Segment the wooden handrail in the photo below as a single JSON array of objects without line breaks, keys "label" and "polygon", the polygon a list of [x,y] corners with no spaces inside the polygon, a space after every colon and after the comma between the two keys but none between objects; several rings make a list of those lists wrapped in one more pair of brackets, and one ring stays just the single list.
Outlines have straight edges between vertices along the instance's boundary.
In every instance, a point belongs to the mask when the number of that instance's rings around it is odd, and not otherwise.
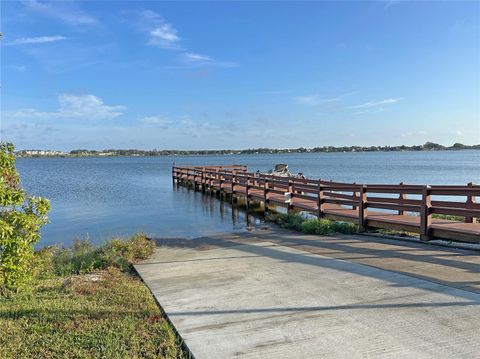
[{"label": "wooden handrail", "polygon": [[[278,175],[249,172],[247,166],[241,165],[229,166],[172,166],[172,173],[173,181],[185,181],[193,183],[192,187],[205,189],[222,191],[230,187],[232,194],[240,194],[246,197],[248,207],[250,198],[257,198],[263,194],[263,200],[267,210],[270,200],[277,204],[284,202],[288,209],[310,209],[320,218],[325,216],[326,205],[336,205],[342,208],[349,207],[355,212],[360,230],[366,230],[370,221],[368,214],[368,209],[383,209],[394,212],[401,216],[409,216],[405,213],[420,213],[420,222],[417,227],[422,239],[427,240],[431,238],[432,230],[432,215],[437,214],[464,217],[466,223],[475,223],[476,218],[480,218],[480,203],[476,203],[476,196],[480,196],[480,186],[473,183],[465,185],[437,185],[427,186],[403,184],[362,184],[335,182],[318,179],[283,177]],[[446,196],[463,197],[463,199],[453,200],[436,199],[437,196]],[[285,194],[289,194],[291,199],[288,203],[284,200]],[[408,198],[407,195],[414,195],[414,198]]]}]

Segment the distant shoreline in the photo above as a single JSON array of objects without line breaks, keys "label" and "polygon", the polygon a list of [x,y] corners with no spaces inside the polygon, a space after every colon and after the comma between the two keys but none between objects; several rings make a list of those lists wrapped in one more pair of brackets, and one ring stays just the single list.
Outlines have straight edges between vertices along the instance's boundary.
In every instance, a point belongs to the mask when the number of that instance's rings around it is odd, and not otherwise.
[{"label": "distant shoreline", "polygon": [[421,145],[407,146],[403,145],[399,146],[344,146],[340,147],[328,146],[309,148],[276,149],[266,148],[262,148],[238,150],[139,150],[135,149],[121,150],[114,150],[112,149],[99,151],[93,150],[73,150],[69,152],[56,151],[52,150],[24,150],[16,152],[16,158],[23,158],[58,157],[146,157],[181,156],[237,155],[274,154],[324,153],[363,152],[408,152],[431,151],[448,151],[471,150],[480,150],[480,145],[467,145],[456,143],[451,146],[445,146],[430,142]]}]

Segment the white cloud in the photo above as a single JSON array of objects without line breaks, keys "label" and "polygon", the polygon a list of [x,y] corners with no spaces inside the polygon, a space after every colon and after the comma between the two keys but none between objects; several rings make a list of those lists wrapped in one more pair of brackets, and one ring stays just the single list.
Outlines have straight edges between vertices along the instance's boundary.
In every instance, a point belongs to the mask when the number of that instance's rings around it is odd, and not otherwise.
[{"label": "white cloud", "polygon": [[206,55],[199,54],[195,53],[188,52],[184,54],[184,58],[188,61],[197,62],[208,62],[213,60],[212,58]]},{"label": "white cloud", "polygon": [[163,23],[150,31],[150,38],[147,44],[157,46],[163,48],[178,48],[178,43],[180,40],[179,36],[177,35],[177,31],[171,24],[167,23]]},{"label": "white cloud", "polygon": [[141,31],[150,34],[146,45],[155,46],[164,49],[176,51],[179,53],[179,60],[180,64],[166,66],[163,68],[172,69],[176,69],[188,67],[210,66],[223,67],[238,67],[237,63],[230,61],[218,61],[210,56],[191,51],[182,46],[182,38],[179,36],[178,31],[173,25],[169,23],[159,14],[151,10],[124,12],[126,16],[133,17],[133,25]]},{"label": "white cloud", "polygon": [[68,119],[91,120],[106,120],[115,118],[123,114],[124,106],[112,106],[104,104],[103,100],[96,96],[89,94],[80,95],[64,93],[58,96],[59,108],[55,111],[41,111],[30,108],[13,111],[9,111],[4,113],[5,118],[12,119]]},{"label": "white cloud", "polygon": [[9,45],[16,45],[33,44],[48,43],[55,42],[67,39],[68,38],[63,36],[57,35],[53,36],[49,36],[18,38],[6,44]]},{"label": "white cloud", "polygon": [[165,129],[169,128],[170,126],[174,124],[174,122],[165,118],[157,116],[149,116],[142,118],[140,121],[141,123],[148,126],[157,127]]},{"label": "white cloud", "polygon": [[365,109],[380,106],[384,105],[397,103],[400,99],[393,98],[389,98],[384,100],[378,101],[372,101],[357,105],[353,106],[350,106],[350,108],[355,109]]},{"label": "white cloud", "polygon": [[299,96],[294,98],[294,101],[298,104],[308,106],[314,106],[323,104],[327,103],[336,102],[340,100],[340,97],[332,98],[322,98],[321,96],[317,95],[310,95],[306,96]]},{"label": "white cloud", "polygon": [[113,106],[105,105],[102,99],[90,94],[83,95],[69,94],[61,94],[58,99],[60,106],[58,113],[61,117],[74,118],[81,118],[98,120],[105,119],[111,119],[120,116],[125,108],[124,106]]},{"label": "white cloud", "polygon": [[97,23],[97,20],[80,9],[78,7],[74,1],[60,1],[52,3],[46,3],[35,0],[23,0],[22,2],[27,9],[59,20],[67,24],[75,26],[80,25],[92,25]]}]

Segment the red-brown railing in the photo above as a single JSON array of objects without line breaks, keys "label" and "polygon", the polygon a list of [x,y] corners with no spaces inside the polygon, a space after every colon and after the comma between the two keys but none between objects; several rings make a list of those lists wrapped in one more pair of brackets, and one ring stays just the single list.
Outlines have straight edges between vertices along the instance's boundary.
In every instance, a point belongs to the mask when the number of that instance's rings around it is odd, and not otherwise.
[{"label": "red-brown railing", "polygon": [[[272,205],[282,206],[290,210],[299,210],[311,212],[320,218],[327,218],[358,223],[360,232],[372,228],[381,228],[407,231],[418,233],[423,240],[428,240],[436,237],[469,242],[480,243],[480,223],[476,223],[480,215],[480,203],[475,203],[476,196],[480,196],[480,186],[470,183],[464,186],[458,185],[410,185],[401,183],[396,185],[344,183],[315,179],[303,179],[248,172],[245,165],[172,167],[173,181],[192,184],[195,189],[217,190],[246,198],[247,207],[251,200],[261,200],[267,209]],[[464,221],[458,221],[459,216]]]}]

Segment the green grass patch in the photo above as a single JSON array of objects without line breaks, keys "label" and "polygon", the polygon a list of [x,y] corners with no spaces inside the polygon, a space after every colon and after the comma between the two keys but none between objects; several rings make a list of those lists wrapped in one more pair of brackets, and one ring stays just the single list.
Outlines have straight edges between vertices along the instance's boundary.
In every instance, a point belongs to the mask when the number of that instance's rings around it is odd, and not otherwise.
[{"label": "green grass patch", "polygon": [[27,289],[0,298],[0,358],[185,358],[186,356],[173,329],[164,316],[147,287],[143,283],[132,271],[132,264],[141,259],[145,258],[153,252],[154,244],[143,235],[137,235],[128,240],[115,239],[98,248],[85,241],[76,243],[68,249],[46,248],[35,253],[35,260],[32,266],[34,277]]},{"label": "green grass patch", "polygon": [[465,221],[465,217],[458,216],[452,215],[436,214],[432,214],[432,218],[439,219],[443,219],[447,220],[463,222]]},{"label": "green grass patch", "polygon": [[49,250],[51,251],[51,268],[56,275],[79,274],[88,273],[93,270],[104,269],[108,267],[115,267],[120,269],[125,272],[131,272],[132,268],[132,264],[140,260],[148,258],[153,252],[155,245],[152,241],[148,240],[144,234],[136,234],[127,240],[121,239],[112,239],[108,241],[103,245],[99,247],[92,245],[89,241],[83,240],[76,240],[71,247],[59,249],[55,248],[45,250],[47,255]]},{"label": "green grass patch", "polygon": [[394,236],[401,237],[418,237],[419,235],[418,233],[405,231],[390,229],[375,229],[371,231],[374,233],[378,233],[378,234]]},{"label": "green grass patch", "polygon": [[303,216],[297,213],[290,213],[286,214],[278,213],[271,213],[267,215],[266,220],[276,223],[282,227],[295,230],[307,234],[327,235],[336,233],[351,234],[358,232],[358,226],[354,224],[345,222],[333,221],[327,219],[309,218]]}]

